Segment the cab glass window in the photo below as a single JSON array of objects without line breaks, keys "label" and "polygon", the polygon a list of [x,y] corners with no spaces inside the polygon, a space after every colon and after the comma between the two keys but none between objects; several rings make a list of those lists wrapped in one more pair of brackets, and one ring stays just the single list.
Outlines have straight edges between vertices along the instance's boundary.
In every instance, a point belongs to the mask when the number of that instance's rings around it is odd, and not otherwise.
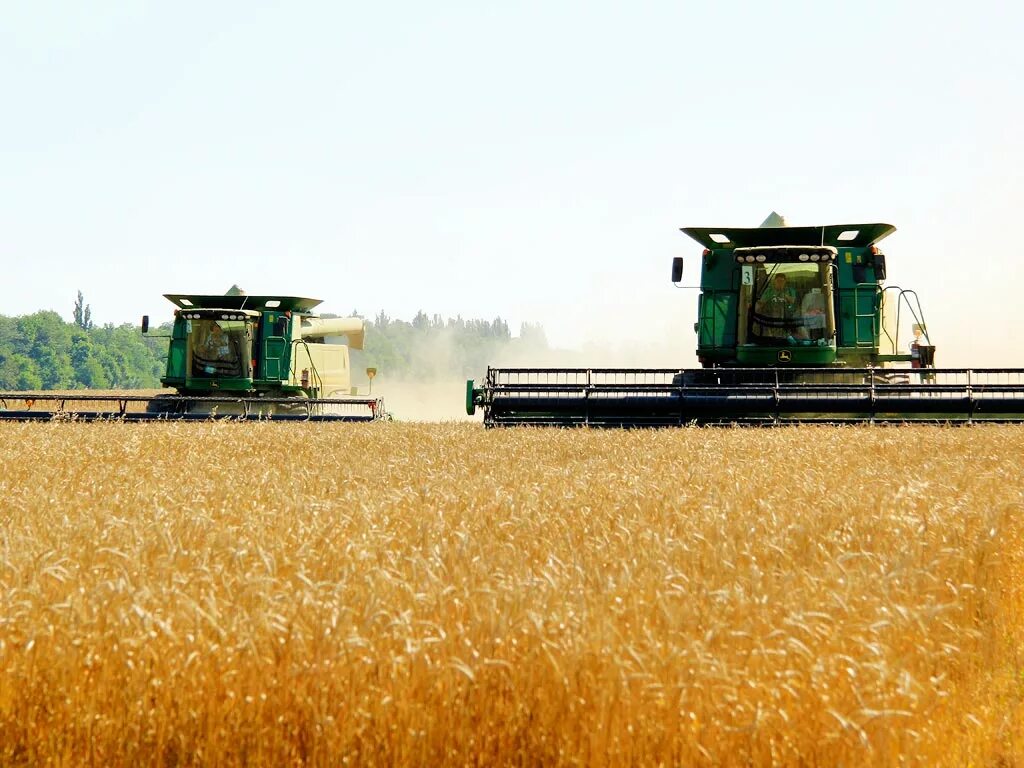
[{"label": "cab glass window", "polygon": [[247,321],[241,320],[190,319],[187,328],[192,361],[191,371],[192,377],[242,377],[249,357],[250,343]]},{"label": "cab glass window", "polygon": [[830,268],[827,264],[809,263],[782,264],[760,263],[742,267],[749,272],[741,284],[739,335],[738,343],[771,346],[825,344],[831,343],[834,335]]}]

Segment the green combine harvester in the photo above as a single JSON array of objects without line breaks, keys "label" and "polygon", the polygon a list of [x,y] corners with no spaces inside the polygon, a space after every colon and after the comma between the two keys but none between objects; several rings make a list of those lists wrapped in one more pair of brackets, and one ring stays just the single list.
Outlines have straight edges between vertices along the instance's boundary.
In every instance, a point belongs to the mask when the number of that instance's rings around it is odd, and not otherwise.
[{"label": "green combine harvester", "polygon": [[[84,421],[117,418],[128,420],[206,420],[211,418],[319,421],[372,421],[386,417],[382,399],[358,395],[352,384],[349,348],[362,349],[365,322],[360,318],[321,318],[310,311],[322,302],[315,299],[284,296],[249,296],[234,290],[226,295],[166,294],[166,298],[176,305],[169,341],[166,371],[160,382],[175,392],[152,395],[103,394],[0,393],[0,419],[23,420],[71,419]],[[149,332],[148,316],[141,322],[144,335]],[[371,381],[377,370],[370,368],[366,372]]]},{"label": "green combine harvester", "polygon": [[[552,368],[489,368],[482,386],[467,381],[467,413],[482,409],[485,426],[544,425],[621,427],[702,424],[782,424],[787,423],[1024,421],[1024,369],[938,369],[921,306],[915,291],[886,285],[886,258],[877,244],[896,229],[884,223],[789,227],[774,212],[760,228],[686,228],[681,230],[703,246],[696,324],[698,369]],[[898,329],[910,321],[915,329],[915,342],[899,338]],[[683,276],[683,258],[675,258],[671,278],[678,286]]]}]

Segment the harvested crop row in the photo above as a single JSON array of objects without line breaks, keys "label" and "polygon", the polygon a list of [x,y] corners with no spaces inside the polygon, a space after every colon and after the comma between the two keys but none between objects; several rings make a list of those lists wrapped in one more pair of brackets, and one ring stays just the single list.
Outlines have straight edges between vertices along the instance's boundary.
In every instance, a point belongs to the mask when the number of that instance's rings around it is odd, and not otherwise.
[{"label": "harvested crop row", "polygon": [[473,425],[295,425],[293,424],[4,425],[0,465],[0,764],[164,764],[494,764],[959,765],[1023,760],[1024,485],[1019,468],[1024,432],[1021,427],[816,428],[605,432],[538,430],[484,431]]}]

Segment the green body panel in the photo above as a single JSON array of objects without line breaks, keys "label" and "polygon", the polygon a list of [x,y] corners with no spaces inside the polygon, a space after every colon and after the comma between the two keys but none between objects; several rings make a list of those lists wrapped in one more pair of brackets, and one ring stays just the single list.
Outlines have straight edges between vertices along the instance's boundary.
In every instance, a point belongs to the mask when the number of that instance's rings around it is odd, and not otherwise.
[{"label": "green body panel", "polygon": [[868,249],[842,248],[839,252],[837,267],[837,301],[839,309],[836,315],[837,334],[840,346],[874,349],[877,354],[881,324],[881,281],[873,263],[873,256]]},{"label": "green body panel", "polygon": [[836,348],[829,346],[784,346],[776,347],[764,346],[744,345],[737,348],[736,358],[739,364],[746,367],[777,366],[806,367],[835,364],[837,357]]},{"label": "green body panel", "polygon": [[[183,385],[185,381],[186,371],[187,345],[187,336],[184,322],[176,319],[172,332],[167,363],[166,376],[163,382],[165,386],[174,386]],[[171,385],[171,381],[176,382]]]},{"label": "green body panel", "polygon": [[[908,358],[897,355],[880,355],[879,344],[882,325],[882,258],[875,244],[896,230],[892,225],[880,223],[801,227],[733,228],[686,228],[681,230],[706,247],[701,260],[700,292],[697,310],[697,354],[703,366],[789,366],[872,365]],[[779,247],[780,246],[831,246],[836,252],[832,275],[832,310],[835,328],[835,343],[824,346],[749,344],[738,345],[742,265],[736,262],[735,248]],[[790,353],[790,361],[778,359],[781,349]]]},{"label": "green body panel", "polygon": [[287,376],[288,368],[288,351],[289,345],[283,337],[269,337],[264,339],[263,366],[261,380],[278,381]]},{"label": "green body panel", "polygon": [[188,392],[200,392],[204,393],[211,392],[250,392],[254,391],[253,378],[217,378],[216,380],[204,379],[186,379],[186,383],[183,389]]},{"label": "green body panel", "polygon": [[699,317],[698,346],[715,348],[736,346],[737,318],[737,301],[738,295],[736,290],[709,288],[699,297],[698,317]]},{"label": "green body panel", "polygon": [[258,372],[260,381],[279,384],[289,378],[290,368],[290,342],[293,318],[280,312],[269,312],[264,314],[260,324],[260,331],[258,337],[260,339],[261,365]]}]

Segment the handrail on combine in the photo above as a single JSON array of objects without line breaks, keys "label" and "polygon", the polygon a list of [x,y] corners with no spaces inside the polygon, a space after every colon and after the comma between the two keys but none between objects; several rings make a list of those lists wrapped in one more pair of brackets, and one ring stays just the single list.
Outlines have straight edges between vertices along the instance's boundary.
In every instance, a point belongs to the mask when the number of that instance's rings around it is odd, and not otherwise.
[{"label": "handrail on combine", "polygon": [[[914,290],[910,289],[904,289],[893,286],[892,288],[899,290],[899,294],[897,306],[896,324],[897,338],[900,326],[900,315],[903,303],[905,302],[914,322],[924,329],[925,336],[927,339],[927,326],[925,322],[923,310],[921,306],[919,298]],[[910,302],[909,296],[913,296],[914,301],[918,305],[916,313],[913,306]]]},{"label": "handrail on combine", "polygon": [[[312,354],[310,353],[308,341],[304,338],[299,338],[292,341],[293,346],[302,344],[306,352],[312,378],[311,383],[315,388],[315,392],[323,393],[323,382],[314,362]],[[292,362],[291,374],[293,379],[295,378],[296,368],[296,354],[291,354]]]},{"label": "handrail on combine", "polygon": [[[842,313],[843,303],[843,298],[852,296],[853,322],[853,347],[873,348],[879,335],[878,324],[878,312],[880,305],[880,293],[876,283],[857,283],[851,288],[837,289],[836,293],[839,298],[840,313]],[[870,294],[870,309],[866,311],[861,311],[862,298],[866,293]],[[869,320],[870,330],[866,339],[861,331],[862,320]]]}]

